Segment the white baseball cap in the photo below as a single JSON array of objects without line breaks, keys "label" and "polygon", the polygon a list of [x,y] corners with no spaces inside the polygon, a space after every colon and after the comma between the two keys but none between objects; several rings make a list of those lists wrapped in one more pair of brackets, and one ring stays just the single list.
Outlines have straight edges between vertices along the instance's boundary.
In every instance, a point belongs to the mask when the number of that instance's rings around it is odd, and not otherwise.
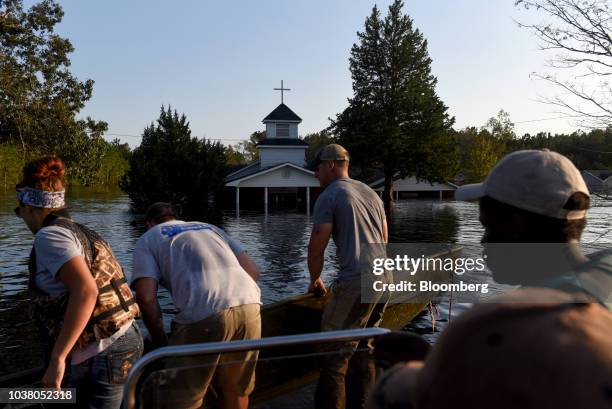
[{"label": "white baseball cap", "polygon": [[489,173],[483,183],[465,185],[458,188],[455,193],[456,200],[473,201],[488,196],[500,202],[534,213],[554,218],[571,220],[584,218],[587,210],[573,210],[563,209],[571,195],[578,192],[583,193],[590,197],[588,189],[580,172],[569,159],[558,153],[544,149],[542,150],[523,150],[514,152],[501,159]]}]

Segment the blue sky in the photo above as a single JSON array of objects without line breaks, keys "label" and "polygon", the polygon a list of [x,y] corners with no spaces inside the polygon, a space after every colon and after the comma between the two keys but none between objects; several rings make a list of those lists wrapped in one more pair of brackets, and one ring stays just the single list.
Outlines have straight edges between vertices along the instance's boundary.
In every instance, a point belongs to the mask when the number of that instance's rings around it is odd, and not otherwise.
[{"label": "blue sky", "polygon": [[[346,0],[176,1],[99,1],[60,0],[66,14],[57,31],[71,40],[75,48],[72,58],[72,70],[82,80],[88,78],[95,80],[94,95],[80,114],[109,122],[108,140],[119,134],[121,139],[135,146],[144,127],[157,118],[161,104],[170,104],[189,118],[193,135],[221,140],[231,145],[263,127],[261,120],[281,102],[279,92],[271,90],[283,79],[290,92],[285,93],[285,102],[303,119],[299,134],[318,131],[329,125],[328,119],[346,107],[346,99],[352,95],[348,58],[350,49],[375,2],[362,0]],[[546,55],[537,49],[536,40],[529,31],[519,28],[513,20],[532,18],[513,6],[514,0],[421,0],[406,2],[404,9],[428,40],[433,72],[438,78],[438,93],[456,119],[456,128],[482,125],[501,108],[509,112],[519,134],[538,131],[567,132],[576,129],[567,119],[519,123],[560,116],[553,108],[537,101],[540,96],[555,96],[559,90],[541,81],[530,79],[530,73],[546,71]],[[377,1],[384,14],[391,1]]]}]

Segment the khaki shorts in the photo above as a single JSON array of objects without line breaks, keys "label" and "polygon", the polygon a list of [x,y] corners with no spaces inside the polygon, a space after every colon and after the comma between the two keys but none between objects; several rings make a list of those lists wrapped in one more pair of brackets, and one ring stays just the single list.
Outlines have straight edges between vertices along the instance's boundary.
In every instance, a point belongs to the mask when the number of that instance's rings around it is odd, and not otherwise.
[{"label": "khaki shorts", "polygon": [[[218,393],[229,393],[241,396],[247,396],[253,391],[255,384],[255,369],[259,351],[247,351],[231,354],[209,355],[201,357],[180,358],[172,361],[172,365],[188,366],[189,368],[177,370],[171,390],[172,407],[200,408],[207,390],[216,372],[218,372],[220,389]],[[172,334],[169,340],[169,345],[179,345],[210,342],[252,339],[257,339],[261,337],[260,304],[247,304],[226,309],[195,323],[185,324],[172,323]]]}]

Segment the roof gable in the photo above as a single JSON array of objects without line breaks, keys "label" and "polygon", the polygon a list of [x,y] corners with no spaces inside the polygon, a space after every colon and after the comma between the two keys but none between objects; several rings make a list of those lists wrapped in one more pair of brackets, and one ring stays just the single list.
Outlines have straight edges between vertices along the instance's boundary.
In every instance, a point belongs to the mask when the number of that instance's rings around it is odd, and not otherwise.
[{"label": "roof gable", "polygon": [[228,174],[225,179],[226,182],[233,180],[239,179],[258,172],[261,170],[260,163],[259,159],[256,161],[237,170]]},{"label": "roof gable", "polygon": [[310,145],[301,139],[289,138],[267,138],[257,143],[257,147],[268,146],[287,146],[306,147]]},{"label": "roof gable", "polygon": [[294,169],[300,173],[307,176],[310,181],[312,187],[318,187],[319,183],[317,179],[314,178],[314,172],[289,162],[280,164],[264,168],[261,168],[247,174],[235,175],[231,177],[225,178],[226,186],[236,186],[245,181],[265,175],[278,170],[282,168],[286,167]]},{"label": "roof gable", "polygon": [[303,120],[299,116],[292,111],[288,106],[282,103],[264,118],[262,122],[283,121],[301,122]]}]

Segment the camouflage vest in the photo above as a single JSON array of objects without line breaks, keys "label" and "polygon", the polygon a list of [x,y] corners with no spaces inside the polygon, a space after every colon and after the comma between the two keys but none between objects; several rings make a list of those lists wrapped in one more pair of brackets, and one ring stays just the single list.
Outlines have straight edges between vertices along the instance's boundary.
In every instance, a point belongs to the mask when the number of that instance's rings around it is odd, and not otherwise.
[{"label": "camouflage vest", "polygon": [[[85,261],[93,276],[98,288],[98,298],[91,317],[76,343],[75,348],[80,349],[95,341],[110,337],[125,324],[139,315],[139,309],[127,282],[122,268],[108,244],[95,232],[71,220],[64,209],[47,216],[42,226],[60,226],[73,232],[83,247]],[[46,335],[55,340],[60,332],[68,301],[69,293],[56,296],[49,295],[36,288],[35,284],[36,264],[35,248],[32,248],[29,264],[30,281],[29,286],[33,296],[33,317],[38,321]]]}]

